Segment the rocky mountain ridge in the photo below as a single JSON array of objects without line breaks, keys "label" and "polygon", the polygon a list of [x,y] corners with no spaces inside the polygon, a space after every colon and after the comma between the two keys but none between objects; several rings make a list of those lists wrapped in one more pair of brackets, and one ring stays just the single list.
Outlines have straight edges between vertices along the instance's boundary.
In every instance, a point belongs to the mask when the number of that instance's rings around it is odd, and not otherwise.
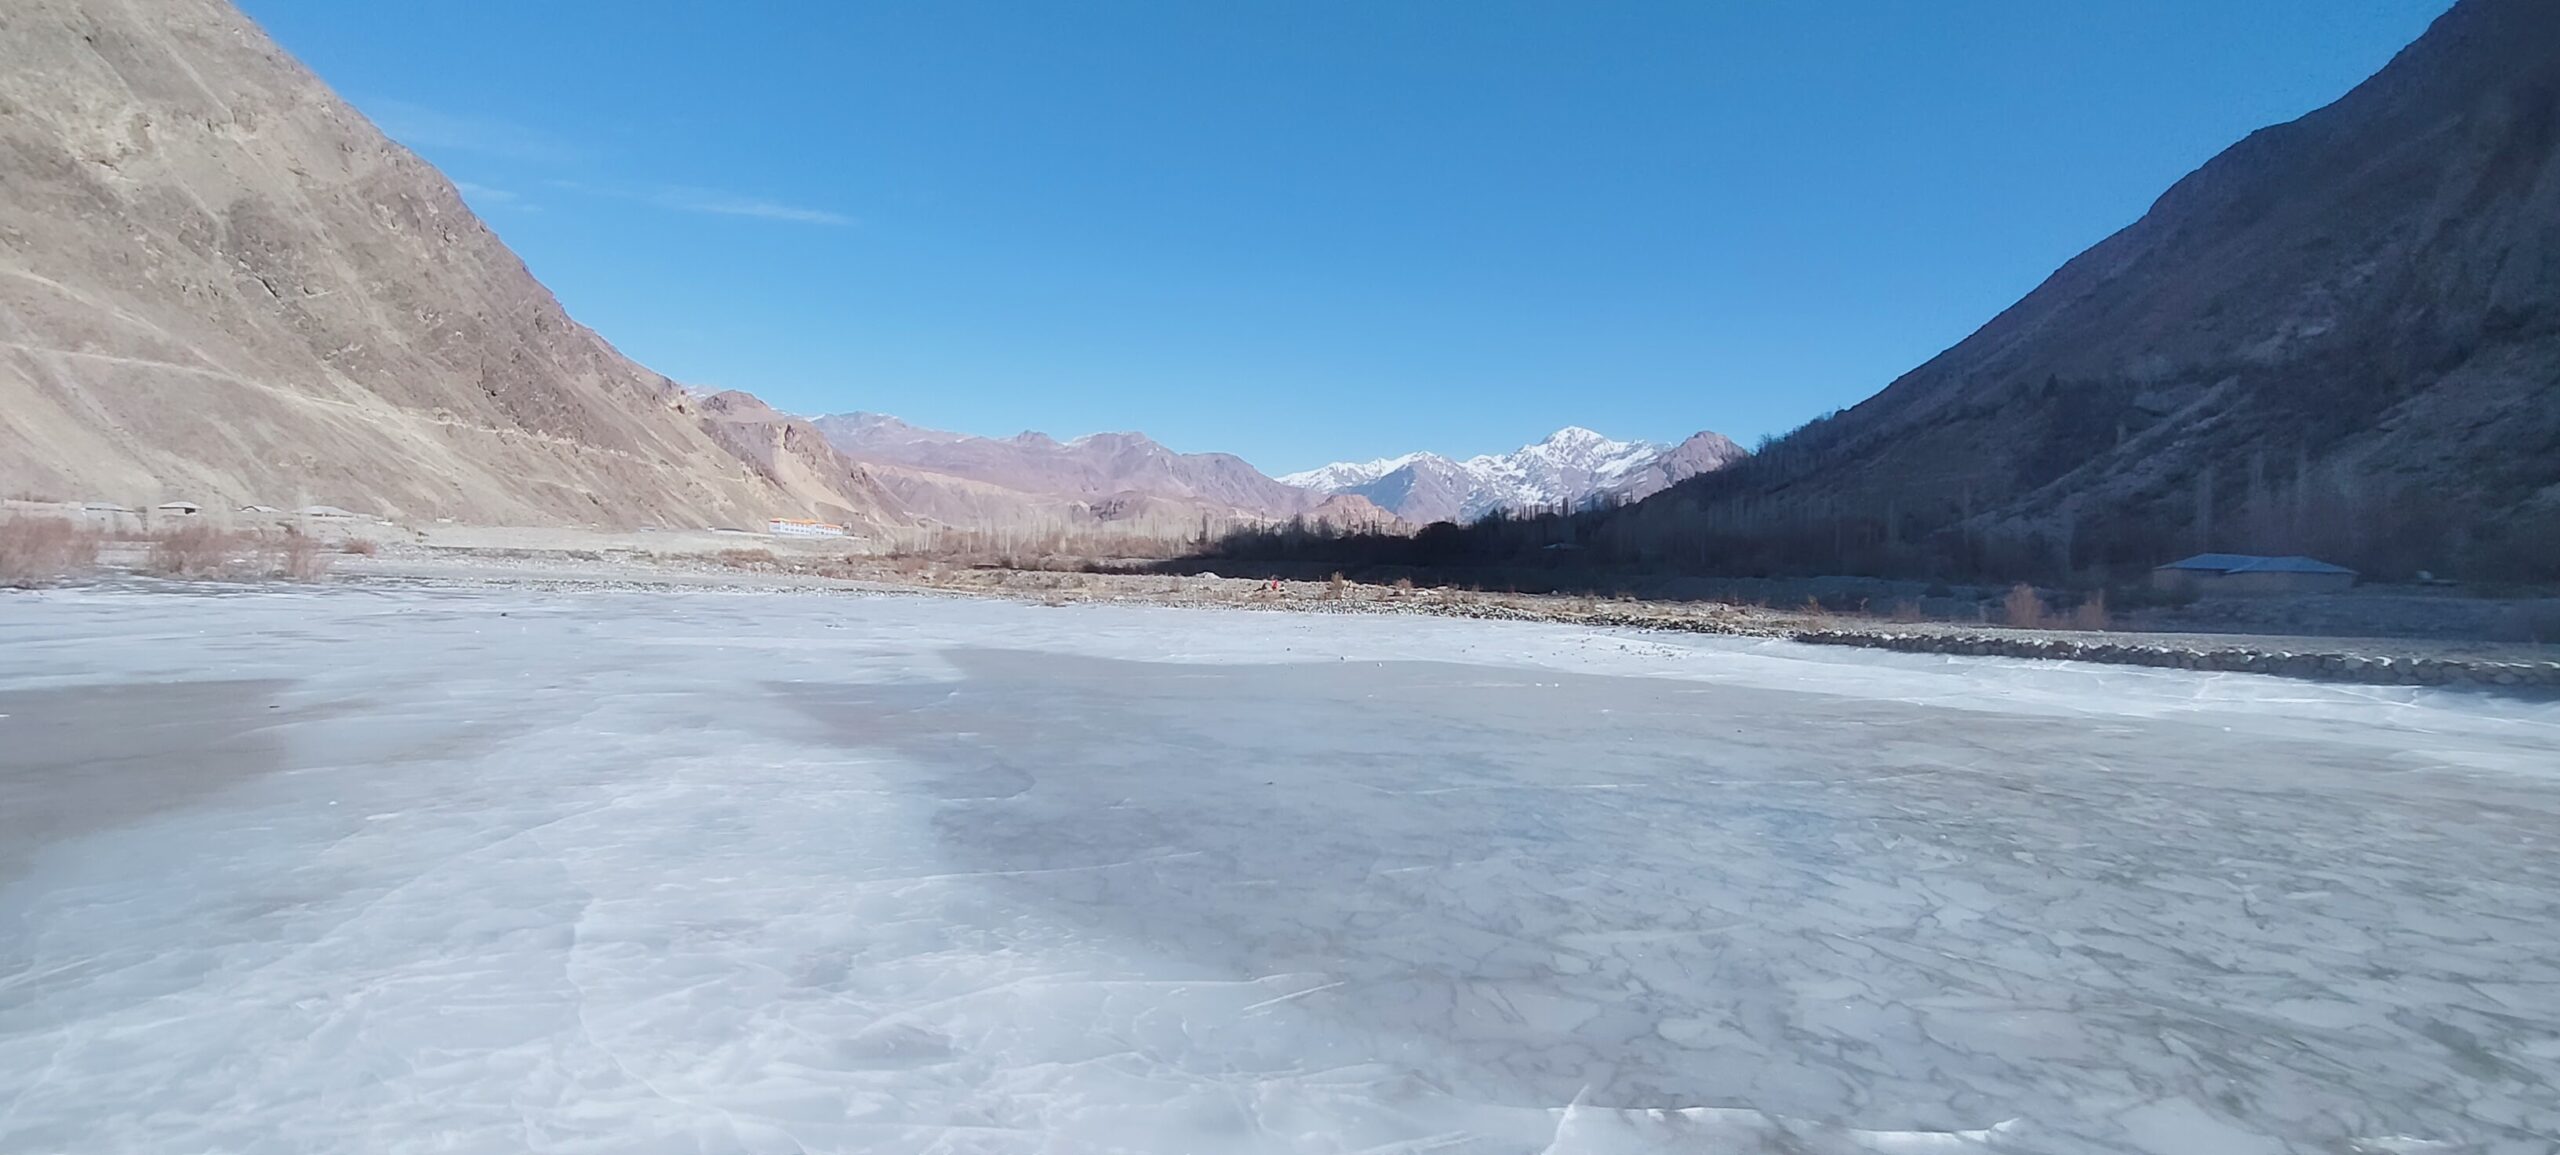
[{"label": "rocky mountain ridge", "polygon": [[2560,580],[2560,5],[2544,0],[2460,0],[2382,70],[2325,108],[2251,134],[2168,189],[2142,218],[2078,256],[1972,335],[1856,406],[1784,437],[1746,467],[1690,483],[1616,519],[1602,534],[1638,552],[1725,557],[1759,570],[2134,572],[2188,552],[2309,553],[2382,574],[2448,571]]},{"label": "rocky mountain ridge", "polygon": [[488,524],[715,525],[788,515],[875,522],[896,516],[811,439],[742,455],[723,415],[698,413],[685,393],[572,320],[435,169],[386,137],[224,0],[18,0],[0,9],[0,489],[17,498],[338,506],[414,520],[442,517]]}]

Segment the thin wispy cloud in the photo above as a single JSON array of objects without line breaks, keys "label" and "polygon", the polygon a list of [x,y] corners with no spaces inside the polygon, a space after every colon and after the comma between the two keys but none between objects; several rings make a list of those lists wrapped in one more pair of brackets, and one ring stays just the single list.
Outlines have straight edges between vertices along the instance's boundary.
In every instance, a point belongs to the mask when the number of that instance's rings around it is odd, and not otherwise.
[{"label": "thin wispy cloud", "polygon": [[[498,120],[454,115],[406,101],[381,99],[367,101],[365,111],[385,133],[421,152],[454,151],[524,162],[538,169],[581,171],[593,158],[592,152],[540,131]],[[748,194],[687,184],[631,183],[550,177],[539,183],[566,192],[616,198],[671,211],[830,227],[849,227],[857,222],[840,212]],[[456,186],[468,199],[482,206],[534,207],[511,189],[457,180]]]},{"label": "thin wispy cloud", "polygon": [[521,195],[511,190],[456,179],[455,187],[466,199],[478,203],[494,205],[513,205],[522,202]]},{"label": "thin wispy cloud", "polygon": [[589,157],[587,150],[534,129],[499,120],[462,116],[399,100],[378,99],[365,101],[364,113],[388,135],[413,148],[428,152],[451,150],[556,165],[576,163]]},{"label": "thin wispy cloud", "polygon": [[752,218],[799,224],[845,227],[855,224],[854,219],[842,213],[781,202],[757,196],[687,185],[621,186],[558,178],[543,181],[547,186],[569,192],[612,197],[642,203],[670,211]]},{"label": "thin wispy cloud", "polygon": [[854,223],[851,218],[836,212],[787,204],[757,197],[698,188],[671,186],[655,190],[647,199],[661,207],[677,211],[756,218],[793,223],[843,227]]}]

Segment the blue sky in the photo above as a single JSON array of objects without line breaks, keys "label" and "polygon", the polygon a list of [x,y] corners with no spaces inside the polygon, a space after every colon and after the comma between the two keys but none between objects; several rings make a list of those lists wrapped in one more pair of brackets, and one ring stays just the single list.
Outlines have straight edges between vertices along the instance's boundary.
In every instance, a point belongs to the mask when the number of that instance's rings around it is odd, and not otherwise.
[{"label": "blue sky", "polygon": [[692,384],[746,389],[797,413],[871,409],[966,432],[1145,430],[1179,449],[1236,451],[1271,473],[1422,448],[1461,455],[1509,448],[1566,424],[1667,441],[1709,427],[1747,441],[1860,399],[1972,330],[2073,254],[2137,217],[2168,184],[2253,128],[2317,108],[2375,70],[2447,6],[2444,0],[1872,0],[1627,3],[1328,0],[1069,4],[786,0],[724,6],[623,0],[243,0],[247,11],[362,111],[442,168],[575,315],[647,365]]}]

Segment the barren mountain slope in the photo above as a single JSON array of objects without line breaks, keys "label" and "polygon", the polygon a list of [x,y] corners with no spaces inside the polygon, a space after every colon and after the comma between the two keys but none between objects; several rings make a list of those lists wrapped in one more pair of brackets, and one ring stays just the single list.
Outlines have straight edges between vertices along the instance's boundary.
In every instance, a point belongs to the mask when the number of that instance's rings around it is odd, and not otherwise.
[{"label": "barren mountain slope", "polygon": [[868,468],[842,457],[810,422],[776,411],[753,395],[738,391],[723,391],[695,398],[690,406],[678,406],[695,414],[703,431],[796,506],[836,522],[905,522],[909,515],[890,488]]},{"label": "barren mountain slope", "polygon": [[1773,527],[1821,522],[1820,541],[1859,540],[1862,526],[1900,541],[1969,520],[1973,534],[2032,531],[2067,551],[2076,526],[2081,559],[2138,564],[2202,546],[2426,558],[2471,557],[2482,570],[2531,571],[2535,537],[2560,532],[2560,5],[2547,0],[2463,0],[2383,71],[2325,109],[2251,135],[2171,188],[2142,219],[2081,255],[1979,331],[1863,403],[1785,439],[1750,468],[1676,490],[1667,501],[1709,504],[1708,523]]},{"label": "barren mountain slope", "polygon": [[[0,8],[0,490],[76,499],[323,502],[370,512],[488,522],[691,523],[746,520],[778,512],[816,512],[806,491],[786,494],[729,453],[687,413],[681,393],[571,320],[430,165],[388,140],[223,0],[13,0]],[[837,510],[869,513],[868,495],[829,493]]]}]

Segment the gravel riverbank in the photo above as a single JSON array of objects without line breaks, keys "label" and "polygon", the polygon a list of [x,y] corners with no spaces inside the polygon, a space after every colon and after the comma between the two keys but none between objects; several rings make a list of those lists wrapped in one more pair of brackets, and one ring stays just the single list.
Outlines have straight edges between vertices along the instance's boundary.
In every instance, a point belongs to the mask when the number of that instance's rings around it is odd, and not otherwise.
[{"label": "gravel riverbank", "polygon": [[2560,647],[2490,642],[2107,631],[2024,630],[1951,623],[1906,623],[1716,602],[1652,602],[1308,581],[1003,569],[880,558],[817,557],[747,551],[720,555],[674,556],[618,551],[461,550],[394,546],[377,557],[343,559],[340,579],[481,582],[562,586],[841,590],[1003,598],[1049,604],[1116,603],[1234,607],[1283,612],[1433,615],[1790,639],[1816,645],[1868,647],[1905,652],[2026,658],[2257,674],[2327,682],[2461,687],[2497,692],[2539,694],[2560,691]]}]

